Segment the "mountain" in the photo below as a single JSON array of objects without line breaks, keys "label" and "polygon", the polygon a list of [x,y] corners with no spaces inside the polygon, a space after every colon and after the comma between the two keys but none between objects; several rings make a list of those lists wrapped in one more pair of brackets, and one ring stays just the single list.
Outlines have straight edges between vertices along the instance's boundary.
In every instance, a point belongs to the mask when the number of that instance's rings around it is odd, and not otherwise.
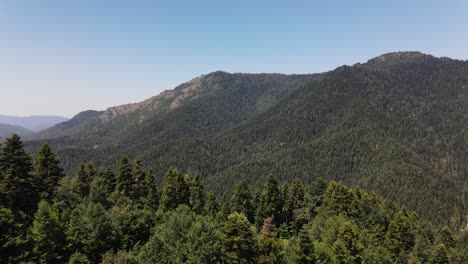
[{"label": "mountain", "polygon": [[35,132],[51,127],[57,124],[68,120],[69,119],[64,117],[58,116],[30,116],[26,117],[12,116],[0,115],[0,123],[8,124],[18,126],[20,126]]},{"label": "mountain", "polygon": [[0,122],[0,138],[3,137],[7,137],[13,134],[16,134],[20,136],[26,136],[30,134],[34,133],[34,132],[23,127],[6,124],[1,124]]},{"label": "mountain", "polygon": [[[271,172],[282,181],[299,178],[308,183],[319,177],[344,181],[348,184],[361,187],[402,203],[427,218],[456,227],[466,224],[468,205],[468,62],[444,58],[438,58],[417,52],[400,52],[382,55],[361,64],[340,67],[327,73],[316,75],[236,74],[217,72],[202,76],[141,103],[110,108],[98,116],[81,122],[74,128],[56,134],[47,140],[59,154],[68,172],[74,171],[79,161],[92,160],[99,166],[112,164],[124,153],[133,158],[138,155],[161,176],[169,167],[200,174],[210,189],[222,193],[241,177],[256,187],[265,182],[265,174]],[[26,142],[30,150],[36,149],[45,139],[40,132],[37,140]],[[59,131],[57,126],[48,131]]]}]

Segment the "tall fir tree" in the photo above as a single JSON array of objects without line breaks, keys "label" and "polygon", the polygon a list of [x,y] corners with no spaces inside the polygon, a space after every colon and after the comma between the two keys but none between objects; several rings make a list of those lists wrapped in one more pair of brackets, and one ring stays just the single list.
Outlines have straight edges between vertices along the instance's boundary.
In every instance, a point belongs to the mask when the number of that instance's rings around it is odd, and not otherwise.
[{"label": "tall fir tree", "polygon": [[295,263],[302,264],[312,264],[317,262],[316,258],[314,245],[309,233],[307,229],[303,227],[299,233],[298,240],[298,244],[294,255],[294,259]]},{"label": "tall fir tree", "polygon": [[409,217],[405,209],[402,209],[395,215],[393,220],[389,224],[386,236],[389,249],[393,253],[395,257],[403,252],[407,252],[411,250],[415,243],[413,230],[413,226]]},{"label": "tall fir tree", "polygon": [[132,193],[133,183],[133,177],[131,165],[129,160],[127,156],[124,155],[120,160],[118,167],[117,179],[116,184],[116,189],[122,194],[128,197],[131,197]]},{"label": "tall fir tree", "polygon": [[220,210],[220,206],[218,202],[216,197],[213,192],[209,192],[207,196],[205,207],[205,213],[210,216],[216,216],[217,214]]},{"label": "tall fir tree", "polygon": [[250,228],[250,224],[246,216],[240,213],[235,212],[229,215],[227,220],[224,224],[223,230],[224,236],[224,244],[226,252],[228,258],[231,263],[254,263],[256,257],[255,248],[255,244],[252,232]]},{"label": "tall fir tree", "polygon": [[437,245],[433,255],[432,263],[435,264],[448,264],[450,263],[445,245],[441,243]]},{"label": "tall fir tree", "polygon": [[15,214],[21,212],[25,213],[27,219],[32,219],[32,216],[36,209],[39,198],[39,192],[36,188],[36,182],[34,176],[31,174],[32,170],[32,161],[30,156],[25,152],[23,144],[19,136],[15,134],[5,140],[4,146],[1,147],[0,152],[0,205],[11,209]]},{"label": "tall fir tree", "polygon": [[41,148],[38,153],[35,159],[34,166],[34,173],[38,187],[37,187],[40,192],[40,198],[49,202],[51,201],[54,196],[55,191],[59,181],[64,175],[63,170],[57,157],[52,151],[49,144],[45,143]]},{"label": "tall fir tree", "polygon": [[174,169],[171,169],[166,173],[161,195],[160,200],[160,205],[162,209],[167,210],[172,210],[183,204],[189,205],[190,193],[190,189],[185,176],[180,172]]},{"label": "tall fir tree", "polygon": [[204,210],[205,204],[205,192],[204,187],[201,182],[200,178],[197,174],[190,182],[190,199],[189,199],[191,210],[198,214],[202,214]]},{"label": "tall fir tree", "polygon": [[281,193],[278,184],[277,180],[272,176],[274,175],[269,175],[262,194],[261,214],[263,218],[272,217],[273,222],[276,226],[280,226],[282,222],[282,218],[283,202]]},{"label": "tall fir tree", "polygon": [[146,172],[144,169],[142,160],[139,158],[137,158],[134,163],[132,178],[131,198],[135,200],[139,200],[146,197],[148,193],[148,187],[146,184],[145,180],[146,176]]},{"label": "tall fir tree", "polygon": [[66,243],[66,237],[62,223],[61,224],[57,210],[51,207],[47,201],[41,201],[39,204],[38,210],[35,215],[32,230],[32,236],[34,243],[34,249],[33,247],[34,254],[40,263],[61,263],[65,262],[66,253],[66,249],[64,246]]},{"label": "tall fir tree", "polygon": [[253,201],[253,198],[248,185],[245,180],[241,180],[235,187],[234,192],[230,200],[231,212],[243,213],[252,224],[254,221],[255,213],[255,209]]}]

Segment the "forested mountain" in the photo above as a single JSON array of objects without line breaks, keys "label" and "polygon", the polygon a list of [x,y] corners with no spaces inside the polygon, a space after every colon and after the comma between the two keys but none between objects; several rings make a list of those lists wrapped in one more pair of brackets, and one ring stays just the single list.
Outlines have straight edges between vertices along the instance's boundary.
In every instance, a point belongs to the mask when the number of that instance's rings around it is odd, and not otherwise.
[{"label": "forested mountain", "polygon": [[[468,207],[468,62],[436,57],[415,52],[400,52],[383,55],[362,64],[341,67],[321,75],[235,74],[217,72],[203,76],[141,103],[111,108],[71,129],[56,134],[47,140],[57,151],[68,174],[73,174],[81,160],[94,161],[96,165],[113,165],[123,153],[133,158],[138,156],[154,170],[159,180],[168,168],[175,167],[201,176],[206,182],[208,188],[220,194],[231,189],[239,179],[245,179],[253,186],[261,186],[265,181],[264,174],[273,173],[283,182],[297,178],[308,184],[320,176],[330,180],[340,180],[353,186],[358,186],[404,204],[426,218],[458,228],[465,226]],[[26,142],[30,150],[37,149],[44,140]]]},{"label": "forested mountain", "polygon": [[58,116],[28,116],[24,117],[16,116],[12,116],[0,115],[0,123],[8,124],[13,125],[20,126],[35,132],[51,127],[57,124],[68,120],[69,119],[64,117]]},{"label": "forested mountain", "polygon": [[152,170],[148,170],[139,159],[132,161],[126,156],[121,157],[116,169],[95,167],[93,163],[81,163],[75,177],[65,177],[59,161],[49,145],[43,145],[33,160],[23,148],[23,144],[16,134],[0,145],[0,263],[149,263],[335,263],[339,264],[358,263],[432,263],[436,264],[468,263],[468,236],[466,232],[454,231],[446,226],[435,225],[402,206],[359,188],[349,188],[341,182],[329,181],[319,178],[307,185],[295,178],[290,184],[278,182],[274,175],[268,175],[264,186],[254,189],[244,180],[238,181],[230,190],[230,195],[221,200],[205,189],[204,182],[199,176],[186,174],[174,169],[166,171],[161,188],[157,186],[157,178]]},{"label": "forested mountain", "polygon": [[34,132],[23,127],[6,124],[1,124],[0,122],[0,138],[2,137],[6,137],[10,136],[14,134],[17,134],[21,136],[25,136]]}]

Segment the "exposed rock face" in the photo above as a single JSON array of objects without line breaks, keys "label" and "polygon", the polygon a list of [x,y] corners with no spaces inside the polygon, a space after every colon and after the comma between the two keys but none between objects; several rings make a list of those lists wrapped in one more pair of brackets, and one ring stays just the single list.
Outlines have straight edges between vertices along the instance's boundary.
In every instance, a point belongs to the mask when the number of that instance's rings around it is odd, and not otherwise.
[{"label": "exposed rock face", "polygon": [[103,121],[108,121],[116,117],[124,115],[137,111],[148,111],[156,109],[160,107],[163,101],[168,100],[170,101],[169,110],[172,110],[180,106],[182,102],[188,98],[192,95],[194,91],[198,90],[201,86],[201,77],[197,77],[189,82],[179,86],[183,89],[167,90],[162,92],[158,95],[138,103],[133,103],[116,106],[109,108],[98,118]]}]

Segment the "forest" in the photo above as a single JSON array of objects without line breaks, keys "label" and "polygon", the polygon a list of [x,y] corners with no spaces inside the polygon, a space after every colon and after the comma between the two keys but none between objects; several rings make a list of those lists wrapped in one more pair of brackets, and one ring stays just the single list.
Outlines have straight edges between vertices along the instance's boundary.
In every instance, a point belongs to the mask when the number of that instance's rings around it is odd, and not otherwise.
[{"label": "forest", "polygon": [[123,154],[133,160],[139,157],[148,169],[153,169],[160,185],[169,168],[176,168],[191,175],[199,175],[207,188],[218,196],[227,193],[232,194],[235,184],[242,178],[253,188],[263,187],[270,172],[281,182],[298,178],[306,185],[318,178],[342,181],[349,186],[359,187],[395,201],[434,223],[446,225],[455,230],[467,226],[468,198],[468,95],[468,62],[445,58],[439,58],[417,52],[397,52],[382,55],[363,63],[339,67],[326,73],[307,75],[258,74],[214,72],[199,77],[140,103],[130,105],[136,111],[114,115],[118,109],[126,109],[127,105],[110,108],[104,112],[88,111],[80,113],[74,118],[24,140],[26,150],[34,155],[44,142],[48,142],[59,157],[66,175],[75,175],[81,161],[92,161],[96,167],[115,166]]},{"label": "forest", "polygon": [[7,263],[468,263],[468,235],[464,232],[433,223],[393,201],[385,199],[375,193],[349,187],[342,182],[320,178],[306,184],[297,179],[287,182],[278,182],[276,175],[267,175],[264,187],[251,186],[241,175],[232,190],[226,190],[226,195],[216,195],[205,188],[206,183],[196,174],[187,174],[174,168],[167,171],[162,180],[138,158],[132,160],[123,155],[115,166],[98,168],[90,162],[83,162],[74,175],[65,175],[59,159],[48,144],[44,144],[33,158],[25,150],[20,136],[14,135],[3,141],[0,147],[0,263]]}]

